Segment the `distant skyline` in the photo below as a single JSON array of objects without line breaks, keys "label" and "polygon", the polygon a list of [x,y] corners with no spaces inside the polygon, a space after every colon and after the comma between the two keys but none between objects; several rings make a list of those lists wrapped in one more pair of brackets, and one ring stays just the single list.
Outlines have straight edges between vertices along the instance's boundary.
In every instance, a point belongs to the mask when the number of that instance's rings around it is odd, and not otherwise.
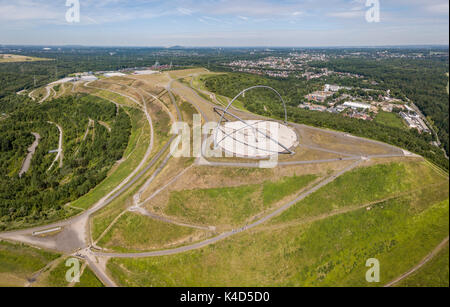
[{"label": "distant skyline", "polygon": [[[0,44],[9,45],[58,45],[162,47],[176,46],[216,47],[303,47],[433,45],[449,45],[449,0],[379,0],[380,8],[380,22],[367,22],[366,12],[375,7],[366,7],[366,0],[169,0],[80,0],[80,22],[69,23],[66,18],[67,9],[65,0],[16,0],[12,1],[0,0]],[[376,0],[368,1],[375,4]],[[72,3],[77,0],[68,0]]]}]

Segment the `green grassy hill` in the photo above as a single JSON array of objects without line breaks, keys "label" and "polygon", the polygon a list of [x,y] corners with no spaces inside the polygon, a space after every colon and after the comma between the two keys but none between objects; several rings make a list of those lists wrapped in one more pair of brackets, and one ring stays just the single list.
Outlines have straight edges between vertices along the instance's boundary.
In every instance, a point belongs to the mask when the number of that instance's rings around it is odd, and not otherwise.
[{"label": "green grassy hill", "polygon": [[[305,199],[277,218],[254,229],[201,249],[177,255],[142,259],[112,259],[107,266],[118,284],[125,286],[382,286],[412,268],[448,235],[449,223],[448,179],[434,172],[425,162],[404,162],[360,168],[346,174]],[[381,264],[381,284],[370,284],[365,281],[366,261],[370,258],[378,258]]]}]

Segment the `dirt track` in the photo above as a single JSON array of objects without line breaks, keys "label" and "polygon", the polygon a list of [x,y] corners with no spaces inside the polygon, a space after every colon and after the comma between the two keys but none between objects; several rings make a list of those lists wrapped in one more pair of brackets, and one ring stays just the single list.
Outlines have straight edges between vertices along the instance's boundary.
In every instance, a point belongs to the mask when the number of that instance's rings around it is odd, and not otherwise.
[{"label": "dirt track", "polygon": [[443,249],[449,244],[449,237],[448,237],[442,242],[428,255],[417,265],[409,271],[406,273],[387,284],[385,287],[390,287],[394,286],[408,277],[419,270],[430,261]]},{"label": "dirt track", "polygon": [[28,171],[31,165],[31,161],[34,154],[39,144],[41,137],[38,133],[32,133],[35,138],[35,140],[32,145],[28,148],[28,153],[26,158],[23,163],[19,176],[20,177]]}]

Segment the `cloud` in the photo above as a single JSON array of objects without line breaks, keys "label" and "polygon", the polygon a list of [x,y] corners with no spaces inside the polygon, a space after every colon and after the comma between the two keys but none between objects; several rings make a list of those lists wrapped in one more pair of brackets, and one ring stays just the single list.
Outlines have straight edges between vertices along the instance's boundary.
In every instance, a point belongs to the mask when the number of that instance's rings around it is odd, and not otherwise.
[{"label": "cloud", "polygon": [[193,14],[193,11],[189,9],[180,7],[181,8],[177,8],[177,10],[180,14],[184,15],[188,15],[189,16]]},{"label": "cloud", "polygon": [[431,5],[427,7],[427,10],[432,13],[439,14],[443,14],[449,15],[449,3],[447,2],[445,3],[443,3]]},{"label": "cloud", "polygon": [[344,18],[346,19],[361,18],[365,15],[365,11],[351,10],[349,11],[334,12],[327,14],[327,15],[331,17]]},{"label": "cloud", "polygon": [[[60,41],[70,44],[76,43],[74,36],[85,43],[90,40],[92,44],[108,40],[109,45],[115,42],[119,44],[131,43],[132,33],[141,33],[139,37],[144,40],[153,35],[160,34],[162,38],[157,38],[166,45],[175,45],[184,33],[190,33],[199,37],[195,44],[202,45],[201,38],[206,32],[211,39],[225,34],[227,41],[223,44],[233,45],[233,38],[241,39],[242,44],[258,44],[258,40],[263,44],[271,45],[282,44],[275,33],[270,37],[265,33],[276,30],[292,37],[284,36],[286,42],[295,42],[297,38],[290,30],[302,29],[321,36],[307,36],[308,32],[302,33],[305,40],[302,44],[314,43],[321,39],[331,42],[335,37],[327,34],[337,29],[347,34],[338,37],[345,42],[353,40],[351,33],[362,33],[367,29],[376,28],[380,33],[380,42],[385,36],[387,41],[401,41],[401,35],[383,29],[394,26],[410,35],[410,41],[425,42],[427,36],[442,37],[441,41],[448,42],[448,12],[449,8],[448,0],[380,0],[382,22],[375,27],[366,23],[364,16],[367,9],[365,0],[81,0],[81,24],[74,24],[69,28],[64,27],[66,10],[65,0],[0,0],[0,42],[14,41],[18,43],[29,41],[40,41],[44,43],[56,40],[57,35],[61,35]],[[245,31],[255,31],[251,40],[246,40]],[[187,44],[181,40],[178,44]],[[70,31],[68,36],[65,30]],[[157,44],[151,40],[152,45]],[[138,39],[133,44],[139,43]]]},{"label": "cloud", "polygon": [[12,2],[0,1],[0,21],[19,21],[42,20],[50,20],[55,21],[64,19],[64,15],[60,13],[63,11],[57,9],[53,6],[46,5],[45,3],[37,3],[34,1],[20,1],[16,1]]},{"label": "cloud", "polygon": [[209,16],[203,16],[202,18],[206,20],[207,20],[220,23],[221,22],[222,22],[220,19],[211,17]]}]

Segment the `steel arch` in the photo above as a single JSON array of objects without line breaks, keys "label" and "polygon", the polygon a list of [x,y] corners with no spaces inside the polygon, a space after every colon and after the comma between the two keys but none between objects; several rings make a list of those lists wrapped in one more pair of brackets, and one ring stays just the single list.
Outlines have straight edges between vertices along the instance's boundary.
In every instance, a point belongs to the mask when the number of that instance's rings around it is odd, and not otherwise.
[{"label": "steel arch", "polygon": [[286,104],[284,100],[278,91],[271,87],[262,85],[253,86],[246,89],[242,91],[229,103],[225,109],[214,108],[223,112],[221,115],[220,120],[216,129],[215,134],[214,143],[214,147],[217,148],[218,146],[224,139],[222,139],[219,143],[217,139],[220,128],[226,114],[231,116],[237,119],[243,123],[248,127],[254,129],[257,133],[261,134],[275,142],[286,150],[287,153],[292,154],[294,153],[282,144],[274,140],[269,136],[263,132],[256,128],[251,126],[247,122],[228,111],[230,108],[237,99],[248,91],[259,88],[263,88],[271,90],[276,93],[276,94],[280,99],[282,101],[285,113],[285,119],[284,123],[286,124],[288,123],[287,116],[287,111]]}]

